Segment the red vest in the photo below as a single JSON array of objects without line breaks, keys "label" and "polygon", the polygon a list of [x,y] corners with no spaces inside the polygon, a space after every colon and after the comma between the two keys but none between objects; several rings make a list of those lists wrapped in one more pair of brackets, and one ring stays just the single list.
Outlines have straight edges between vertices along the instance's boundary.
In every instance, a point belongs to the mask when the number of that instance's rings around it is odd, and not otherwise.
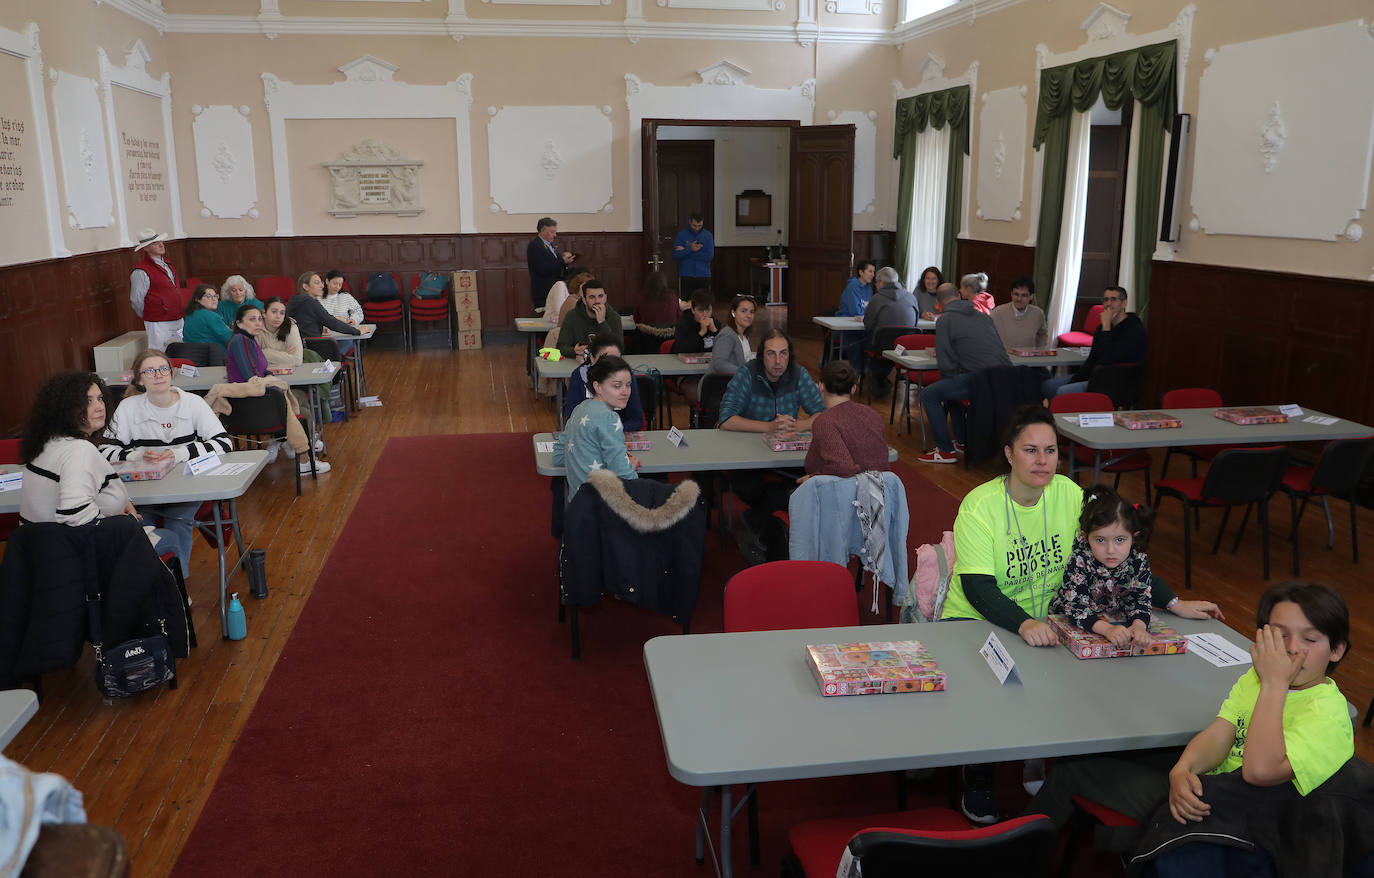
[{"label": "red vest", "polygon": [[181,289],[175,275],[175,271],[168,262],[168,269],[172,271],[173,278],[169,279],[165,270],[154,262],[150,254],[145,253],[142,260],[134,269],[146,272],[151,283],[144,301],[143,319],[148,322],[161,322],[181,320],[190,299],[190,291]]}]

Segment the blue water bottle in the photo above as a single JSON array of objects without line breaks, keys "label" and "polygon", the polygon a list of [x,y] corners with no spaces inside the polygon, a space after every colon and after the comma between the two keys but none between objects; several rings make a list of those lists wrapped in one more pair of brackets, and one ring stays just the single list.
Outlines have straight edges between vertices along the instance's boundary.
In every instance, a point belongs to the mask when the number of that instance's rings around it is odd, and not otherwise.
[{"label": "blue water bottle", "polygon": [[227,628],[229,640],[242,640],[246,638],[247,631],[245,614],[237,593],[231,593],[227,613]]}]

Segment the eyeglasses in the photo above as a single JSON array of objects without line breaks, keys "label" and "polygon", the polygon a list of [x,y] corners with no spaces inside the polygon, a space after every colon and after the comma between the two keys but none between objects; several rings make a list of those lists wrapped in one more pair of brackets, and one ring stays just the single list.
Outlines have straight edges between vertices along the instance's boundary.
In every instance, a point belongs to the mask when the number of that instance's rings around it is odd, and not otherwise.
[{"label": "eyeglasses", "polygon": [[746,300],[753,302],[757,305],[758,299],[754,295],[747,293],[737,293],[734,298],[735,303]]},{"label": "eyeglasses", "polygon": [[166,365],[158,367],[151,367],[141,370],[141,374],[148,377],[154,377],[158,376],[169,375],[171,371],[170,366]]},{"label": "eyeglasses", "polygon": [[1126,298],[1123,296],[1108,295],[1104,295],[1102,298],[1104,302],[1125,302]]}]

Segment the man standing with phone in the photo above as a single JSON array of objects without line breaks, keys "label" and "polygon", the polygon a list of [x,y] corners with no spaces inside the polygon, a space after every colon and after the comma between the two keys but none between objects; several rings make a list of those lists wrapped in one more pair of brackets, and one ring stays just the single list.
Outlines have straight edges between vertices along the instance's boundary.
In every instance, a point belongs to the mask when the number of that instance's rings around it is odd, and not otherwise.
[{"label": "man standing with phone", "polygon": [[530,276],[530,295],[533,305],[537,309],[544,306],[550,289],[560,278],[565,265],[573,262],[574,254],[561,249],[556,243],[557,223],[553,218],[545,217],[537,221],[537,236],[527,244],[527,265]]},{"label": "man standing with phone", "polygon": [[580,302],[569,311],[559,329],[558,346],[561,354],[566,357],[573,356],[580,358],[593,337],[612,338],[619,349],[624,350],[624,331],[621,317],[608,303],[606,294],[601,282],[593,278],[586,281],[581,287]]},{"label": "man standing with phone", "polygon": [[699,212],[690,214],[688,227],[681,230],[675,238],[672,255],[678,264],[680,298],[684,301],[690,300],[692,293],[710,286],[710,266],[714,253],[714,239],[712,233],[704,228],[704,220]]}]

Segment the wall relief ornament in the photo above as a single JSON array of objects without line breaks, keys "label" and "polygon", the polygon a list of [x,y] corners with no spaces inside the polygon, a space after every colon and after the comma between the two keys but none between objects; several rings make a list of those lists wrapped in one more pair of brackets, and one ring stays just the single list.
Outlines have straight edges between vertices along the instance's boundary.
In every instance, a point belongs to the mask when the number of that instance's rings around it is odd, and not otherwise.
[{"label": "wall relief ornament", "polygon": [[405,159],[398,150],[380,141],[369,138],[358,143],[340,155],[338,161],[322,163],[331,175],[332,195],[329,213],[335,217],[348,218],[364,215],[392,214],[405,217],[416,216],[423,212],[418,200],[418,173],[424,162]]}]

